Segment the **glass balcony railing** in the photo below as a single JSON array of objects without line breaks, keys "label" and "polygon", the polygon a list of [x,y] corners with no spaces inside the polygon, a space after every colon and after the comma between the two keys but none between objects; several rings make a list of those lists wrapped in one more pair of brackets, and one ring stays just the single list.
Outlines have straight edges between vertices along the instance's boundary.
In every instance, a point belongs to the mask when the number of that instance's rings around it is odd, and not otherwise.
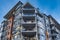
[{"label": "glass balcony railing", "polygon": [[36,10],[33,8],[21,8],[24,10]]},{"label": "glass balcony railing", "polygon": [[2,36],[6,36],[7,35],[6,32],[1,32],[3,33]]},{"label": "glass balcony railing", "polygon": [[13,30],[12,34],[16,34],[14,33],[19,32],[21,31],[21,27],[17,26],[18,27],[14,27]]},{"label": "glass balcony railing", "polygon": [[34,31],[22,31],[22,35],[26,37],[32,37],[36,36],[36,32]]},{"label": "glass balcony railing", "polygon": [[28,31],[22,30],[22,32],[29,32],[27,33],[31,32],[35,32],[37,31],[33,31],[27,30]]},{"label": "glass balcony railing", "polygon": [[36,16],[36,14],[30,13],[32,14],[27,13],[22,15],[23,16]]},{"label": "glass balcony railing", "polygon": [[37,28],[35,27],[36,28],[32,27],[22,27],[22,31],[36,31],[37,33]]},{"label": "glass balcony railing", "polygon": [[31,22],[33,21],[28,21],[26,22],[22,21],[22,24],[32,24],[37,23],[35,21]]},{"label": "glass balcony railing", "polygon": [[51,36],[57,36],[57,34],[55,33],[51,34],[49,35]]}]

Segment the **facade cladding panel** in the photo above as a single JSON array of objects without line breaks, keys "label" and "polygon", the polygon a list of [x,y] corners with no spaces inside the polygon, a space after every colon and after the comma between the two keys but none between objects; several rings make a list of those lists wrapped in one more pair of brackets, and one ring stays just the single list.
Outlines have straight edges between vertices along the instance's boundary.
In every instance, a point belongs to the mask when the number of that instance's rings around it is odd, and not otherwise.
[{"label": "facade cladding panel", "polygon": [[[60,40],[60,26],[59,23],[51,15],[48,15],[48,16],[46,14],[40,13],[38,9],[34,7],[29,2],[27,2],[24,4],[20,1],[3,17],[8,20],[6,20],[8,24],[7,25],[6,27],[2,26],[4,29],[3,29],[4,31],[2,31],[2,34],[4,33],[4,34],[6,33],[7,35],[6,35],[5,36],[3,35],[1,36],[2,40],[6,39],[6,40]],[[3,25],[6,25],[6,24],[3,24]],[[5,23],[5,22],[2,22]],[[5,29],[5,30],[4,30]],[[5,31],[6,31],[6,32]],[[4,32],[5,32],[5,33]]]}]

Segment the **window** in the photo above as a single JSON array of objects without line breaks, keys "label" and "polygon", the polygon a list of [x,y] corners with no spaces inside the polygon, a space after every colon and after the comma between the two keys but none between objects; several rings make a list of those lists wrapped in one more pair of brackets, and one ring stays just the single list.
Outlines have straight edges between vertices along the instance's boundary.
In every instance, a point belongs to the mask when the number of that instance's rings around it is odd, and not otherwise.
[{"label": "window", "polygon": [[39,22],[38,20],[38,25],[40,28],[45,29],[44,23],[43,25],[40,21]]},{"label": "window", "polygon": [[45,30],[43,29],[39,29],[39,31],[41,35],[45,35]]},{"label": "window", "polygon": [[41,35],[40,36],[40,40],[45,40],[45,36]]}]

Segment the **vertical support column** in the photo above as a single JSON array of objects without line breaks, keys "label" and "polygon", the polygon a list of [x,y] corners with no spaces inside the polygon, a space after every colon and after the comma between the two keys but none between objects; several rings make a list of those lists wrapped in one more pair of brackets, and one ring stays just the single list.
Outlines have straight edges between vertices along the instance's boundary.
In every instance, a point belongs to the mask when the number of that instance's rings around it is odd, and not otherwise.
[{"label": "vertical support column", "polygon": [[46,40],[47,36],[46,35],[46,26],[45,15],[43,13],[43,17],[45,29],[45,40]]},{"label": "vertical support column", "polygon": [[36,35],[36,39],[38,40],[38,29],[37,26],[38,26],[37,22],[38,24],[37,19],[37,14],[35,18],[36,24],[36,31],[37,29]]},{"label": "vertical support column", "polygon": [[[21,19],[21,40],[23,40],[22,31],[22,20],[24,19]],[[23,14],[23,8],[22,11],[21,18]]]},{"label": "vertical support column", "polygon": [[48,36],[47,25],[46,27],[47,23],[46,25],[46,20],[45,16],[47,16],[43,14],[44,22],[45,26],[45,30],[46,40],[49,40]]}]

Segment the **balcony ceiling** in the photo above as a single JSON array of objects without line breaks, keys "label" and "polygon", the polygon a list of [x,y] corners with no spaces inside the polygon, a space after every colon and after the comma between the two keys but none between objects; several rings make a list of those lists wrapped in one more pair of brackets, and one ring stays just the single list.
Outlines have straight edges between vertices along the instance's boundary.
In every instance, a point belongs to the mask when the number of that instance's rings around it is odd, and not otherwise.
[{"label": "balcony ceiling", "polygon": [[31,30],[37,25],[35,24],[22,24],[24,28]]},{"label": "balcony ceiling", "polygon": [[23,13],[35,13],[35,10],[23,10]]},{"label": "balcony ceiling", "polygon": [[23,20],[35,20],[35,16],[23,16]]},{"label": "balcony ceiling", "polygon": [[31,26],[35,26],[37,24],[35,23],[22,23],[22,26],[28,26],[26,27]]},{"label": "balcony ceiling", "polygon": [[34,37],[36,34],[36,32],[22,32],[22,35],[25,37]]}]

